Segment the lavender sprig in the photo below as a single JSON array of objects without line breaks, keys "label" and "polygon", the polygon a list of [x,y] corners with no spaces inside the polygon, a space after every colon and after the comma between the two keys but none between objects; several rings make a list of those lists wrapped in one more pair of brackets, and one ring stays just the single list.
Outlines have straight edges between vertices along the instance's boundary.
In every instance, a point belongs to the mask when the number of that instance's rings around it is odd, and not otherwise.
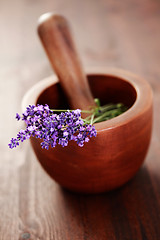
[{"label": "lavender sprig", "polygon": [[78,146],[83,147],[84,143],[89,141],[92,136],[96,137],[97,133],[95,128],[93,125],[89,124],[83,119],[81,117],[81,110],[77,109],[77,110],[62,110],[60,114],[56,114],[56,109],[55,111],[51,110],[47,104],[45,105],[29,105],[26,110],[21,116],[17,113],[15,119],[24,121],[26,124],[26,129],[19,132],[16,137],[11,139],[10,143],[8,145],[10,149],[17,147],[19,143],[24,141],[24,140],[28,139],[32,136],[37,138],[44,139],[41,143],[41,147],[47,149],[51,146],[53,148],[58,144],[63,147],[67,146],[69,141],[73,140],[73,141],[77,142]]},{"label": "lavender sprig", "polygon": [[111,119],[121,114],[127,110],[127,107],[120,103],[118,104],[108,104],[101,107],[99,99],[95,99],[96,107],[91,108],[91,110],[82,110],[82,112],[90,114],[84,119],[81,118],[81,111],[80,109],[74,110],[55,110],[49,109],[49,105],[29,105],[26,110],[21,116],[16,112],[16,119],[24,121],[26,124],[26,130],[20,130],[15,139],[13,137],[8,145],[10,149],[17,147],[19,143],[25,140],[30,138],[31,136],[42,139],[41,146],[42,148],[49,149],[50,145],[53,148],[58,144],[63,147],[67,146],[69,141],[73,140],[73,141],[77,142],[78,146],[83,147],[85,142],[89,141],[92,136],[96,137],[97,133],[95,128],[93,124]]}]

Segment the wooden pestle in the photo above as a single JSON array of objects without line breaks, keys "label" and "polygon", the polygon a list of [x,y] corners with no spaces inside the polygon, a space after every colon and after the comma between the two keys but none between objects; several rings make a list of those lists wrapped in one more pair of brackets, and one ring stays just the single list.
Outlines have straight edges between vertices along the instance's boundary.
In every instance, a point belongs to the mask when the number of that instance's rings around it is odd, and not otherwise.
[{"label": "wooden pestle", "polygon": [[[69,104],[71,109],[77,109],[77,108],[85,110],[89,110],[93,106],[95,106],[94,100],[90,90],[88,82],[85,74],[83,70],[75,47],[69,28],[67,20],[62,16],[51,13],[46,13],[40,17],[38,27],[38,33],[51,64],[55,72],[59,78],[60,83],[68,99]],[[83,118],[87,116],[86,112],[83,116]]]}]

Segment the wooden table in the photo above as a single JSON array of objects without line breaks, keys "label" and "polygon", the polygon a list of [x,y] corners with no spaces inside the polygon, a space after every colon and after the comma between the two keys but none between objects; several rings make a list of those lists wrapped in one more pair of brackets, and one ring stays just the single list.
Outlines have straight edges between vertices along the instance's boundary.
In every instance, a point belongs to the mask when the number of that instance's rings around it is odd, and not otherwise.
[{"label": "wooden table", "polygon": [[[67,1],[63,0],[30,1],[20,0],[13,1],[3,0],[0,3],[0,27],[1,31],[0,46],[0,107],[1,113],[0,124],[0,227],[0,240],[20,240],[24,239],[37,240],[150,240],[160,240],[160,113],[160,4],[159,0],[125,0],[121,1],[93,0],[82,1],[74,0]],[[10,150],[7,146],[10,138],[21,128],[14,119],[16,112],[20,112],[20,106],[23,95],[36,82],[52,73],[50,66],[36,34],[36,26],[38,17],[43,13],[48,11],[54,11],[65,15],[71,23],[75,38],[85,66],[112,66],[129,70],[146,78],[153,88],[154,94],[154,124],[151,145],[145,163],[133,180],[118,190],[103,194],[91,196],[79,195],[61,189],[54,181],[50,179],[40,166],[31,149],[29,143],[23,144],[18,149]]]}]

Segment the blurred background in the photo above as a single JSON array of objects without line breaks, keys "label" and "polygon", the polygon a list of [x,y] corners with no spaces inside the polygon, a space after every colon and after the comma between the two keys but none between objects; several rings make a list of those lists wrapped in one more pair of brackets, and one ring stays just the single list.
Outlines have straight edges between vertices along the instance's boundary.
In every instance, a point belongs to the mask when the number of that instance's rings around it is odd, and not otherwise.
[{"label": "blurred background", "polygon": [[[154,125],[152,142],[145,166],[154,173],[153,182],[155,189],[158,189],[158,185],[160,181],[159,173],[160,167],[158,154],[160,145],[159,127],[160,117],[159,113],[160,99],[160,1],[156,0],[125,0],[121,1],[111,0],[52,0],[0,0],[0,116],[0,192],[0,201],[1,217],[9,220],[11,216],[17,216],[17,209],[12,206],[18,206],[19,197],[18,196],[20,188],[22,192],[21,195],[22,199],[26,191],[19,187],[19,166],[23,167],[23,174],[30,169],[32,176],[34,167],[30,167],[26,162],[28,149],[27,143],[17,149],[10,150],[7,145],[11,137],[15,136],[20,127],[15,120],[15,112],[21,112],[21,101],[26,91],[34,84],[44,78],[52,74],[51,68],[37,35],[37,20],[41,14],[52,11],[66,16],[70,23],[71,27],[84,67],[91,66],[101,66],[122,68],[131,71],[144,77],[152,86],[154,93]],[[12,233],[17,230],[15,225],[8,225]],[[1,228],[7,230],[7,223],[2,222]],[[33,179],[39,179],[41,174]],[[1,239],[12,239],[2,237]],[[12,202],[8,201],[12,198]],[[34,196],[33,192],[30,193]]]}]

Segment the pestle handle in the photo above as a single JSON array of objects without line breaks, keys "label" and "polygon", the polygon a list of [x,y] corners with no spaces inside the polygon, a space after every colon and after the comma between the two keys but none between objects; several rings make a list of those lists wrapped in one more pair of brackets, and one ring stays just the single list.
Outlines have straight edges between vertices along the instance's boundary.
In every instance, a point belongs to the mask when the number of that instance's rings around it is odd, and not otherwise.
[{"label": "pestle handle", "polygon": [[78,108],[85,110],[89,110],[90,106],[95,106],[94,100],[90,90],[88,82],[85,74],[82,68],[74,43],[72,39],[67,20],[62,16],[51,13],[46,13],[40,17],[39,22],[38,29],[38,33],[51,64],[54,70],[58,76],[62,87],[68,99],[71,108],[75,109]]}]

